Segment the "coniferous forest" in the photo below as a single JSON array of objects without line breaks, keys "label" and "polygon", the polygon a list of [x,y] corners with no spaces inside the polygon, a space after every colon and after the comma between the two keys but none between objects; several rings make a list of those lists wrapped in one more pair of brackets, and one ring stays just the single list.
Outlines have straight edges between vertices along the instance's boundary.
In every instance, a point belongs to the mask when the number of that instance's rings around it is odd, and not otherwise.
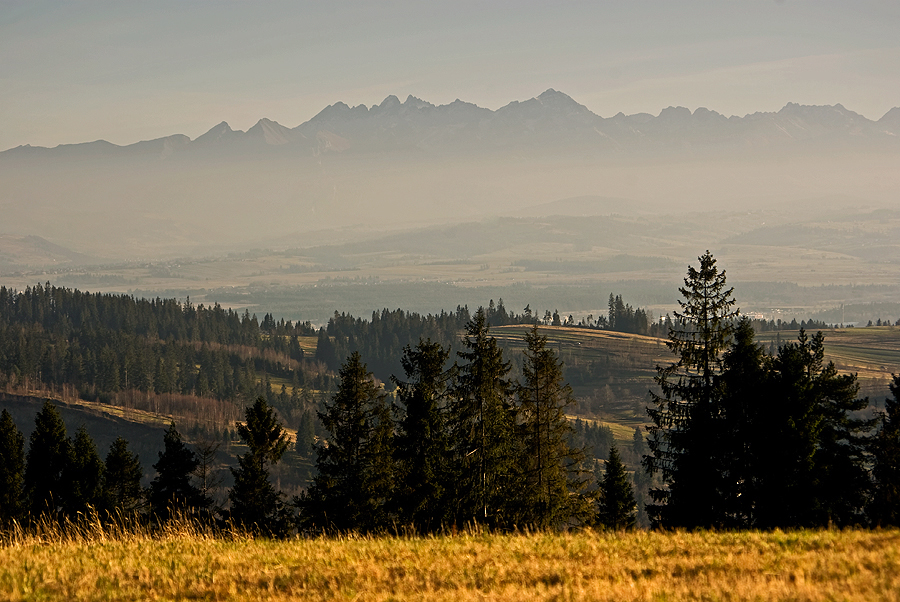
[{"label": "coniferous forest", "polygon": [[[856,374],[841,374],[825,359],[826,336],[801,329],[798,338],[770,350],[754,340],[759,332],[782,325],[742,319],[724,273],[708,251],[685,276],[679,311],[658,320],[610,295],[608,317],[576,322],[547,311],[542,318],[527,307],[519,316],[499,304],[428,316],[385,310],[368,321],[337,313],[323,329],[202,305],[87,293],[40,285],[20,293],[0,287],[0,379],[7,392],[41,391],[103,402],[120,390],[223,414],[242,443],[225,503],[213,499],[208,451],[189,442],[174,421],[165,429],[158,458],[139,458],[120,436],[103,457],[84,426],[71,433],[50,398],[36,415],[28,442],[6,409],[0,417],[0,522],[7,527],[96,516],[98,520],[160,525],[174,517],[276,536],[323,533],[441,532],[476,525],[498,530],[597,527],[626,530],[644,522],[659,528],[766,529],[803,527],[899,525],[900,510],[900,376],[894,376],[884,411],[875,411],[859,393]],[[627,452],[642,462],[630,475],[608,428],[572,418],[575,399],[560,356],[541,333],[540,324],[578,326],[664,336],[672,361],[657,367],[656,385],[649,393],[647,436],[637,430]],[[315,464],[308,486],[298,495],[288,496],[271,477],[291,449]],[[529,324],[519,356],[512,360],[490,330],[507,324]]]}]

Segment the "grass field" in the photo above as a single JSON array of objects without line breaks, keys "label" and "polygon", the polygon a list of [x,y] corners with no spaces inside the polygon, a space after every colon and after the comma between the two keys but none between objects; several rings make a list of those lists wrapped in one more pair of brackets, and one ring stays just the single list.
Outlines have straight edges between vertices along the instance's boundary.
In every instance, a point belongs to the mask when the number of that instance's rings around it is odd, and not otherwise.
[{"label": "grass field", "polygon": [[428,538],[348,538],[277,541],[243,538],[217,538],[178,532],[159,537],[89,535],[85,538],[56,542],[27,537],[0,547],[0,597],[6,600],[450,600],[654,600],[900,600],[900,530],[883,531],[850,531],[707,533],[593,533],[509,535],[469,534]]}]

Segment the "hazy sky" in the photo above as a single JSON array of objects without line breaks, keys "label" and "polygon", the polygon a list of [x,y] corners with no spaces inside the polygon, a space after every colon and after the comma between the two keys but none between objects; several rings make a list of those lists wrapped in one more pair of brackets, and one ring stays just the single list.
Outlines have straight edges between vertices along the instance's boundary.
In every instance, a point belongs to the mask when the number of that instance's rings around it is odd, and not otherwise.
[{"label": "hazy sky", "polygon": [[789,101],[807,104],[841,104],[875,120],[900,102],[900,2],[893,0],[641,0],[536,2],[437,1],[265,1],[117,0],[106,2],[0,0],[0,150],[27,143],[44,146],[101,139],[121,144],[178,133],[196,137],[224,119],[236,129],[246,129],[263,116],[293,128],[333,102],[373,105],[392,93],[404,99],[409,93],[440,105],[460,98],[491,109],[536,95],[551,87],[567,93],[599,115],[658,111],[670,105],[711,108],[727,115],[777,110]]}]

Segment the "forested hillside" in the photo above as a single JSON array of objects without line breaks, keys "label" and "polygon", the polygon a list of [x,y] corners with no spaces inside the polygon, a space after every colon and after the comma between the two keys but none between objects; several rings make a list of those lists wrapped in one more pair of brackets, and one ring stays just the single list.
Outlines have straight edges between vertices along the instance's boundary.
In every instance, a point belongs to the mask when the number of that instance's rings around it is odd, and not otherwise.
[{"label": "forested hillside", "polygon": [[[136,407],[199,420],[233,419],[242,402],[260,395],[271,396],[287,419],[297,422],[303,403],[312,404],[313,399],[299,399],[301,390],[328,391],[332,378],[322,365],[306,357],[300,339],[315,334],[310,324],[294,324],[266,316],[261,323],[246,312],[242,315],[216,305],[209,307],[167,299],[135,299],[129,296],[84,293],[63,288],[37,285],[19,293],[0,286],[0,385],[14,392],[43,391],[90,400],[111,401],[115,395],[127,395],[129,402]],[[271,392],[270,378],[293,385],[291,395],[279,395],[282,391]],[[202,416],[210,407],[218,407],[216,416]],[[226,405],[209,405],[212,399]]]},{"label": "forested hillside", "polygon": [[[269,534],[358,531],[381,532],[399,524],[424,533],[477,522],[502,531],[518,527],[559,528],[578,525],[749,528],[895,523],[898,380],[895,376],[882,412],[874,411],[855,374],[842,374],[825,357],[825,334],[800,332],[781,342],[781,331],[798,325],[742,319],[730,290],[708,252],[686,277],[679,310],[653,323],[619,296],[610,295],[608,315],[579,321],[554,313],[508,312],[501,300],[470,313],[467,307],[434,315],[384,310],[367,321],[337,312],[323,329],[199,304],[85,293],[41,285],[18,292],[0,288],[0,376],[7,395],[80,399],[179,421],[191,434],[186,440],[171,423],[152,474],[121,435],[109,444],[105,464],[84,425],[70,436],[56,406],[49,399],[36,415],[27,450],[13,415],[4,410],[0,436],[6,499],[0,505],[5,517],[26,521],[48,513],[70,519],[92,508],[164,523],[176,501],[194,516]],[[650,407],[619,408],[615,425],[572,416],[614,411],[578,401],[574,388],[644,381],[647,372],[655,372]],[[223,425],[225,443],[243,442],[229,458],[228,502],[215,502],[207,469]],[[312,478],[289,499],[284,487],[301,473]],[[777,344],[758,345],[756,335],[773,330]]]}]

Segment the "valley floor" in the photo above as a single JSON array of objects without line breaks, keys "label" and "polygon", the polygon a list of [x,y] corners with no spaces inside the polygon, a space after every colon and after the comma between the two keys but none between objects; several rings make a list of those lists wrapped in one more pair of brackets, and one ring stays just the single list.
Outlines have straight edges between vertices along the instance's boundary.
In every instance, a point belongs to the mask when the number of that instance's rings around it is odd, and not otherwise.
[{"label": "valley floor", "polygon": [[187,533],[173,533],[164,537],[92,535],[58,543],[28,537],[0,545],[0,598],[11,600],[199,600],[668,600],[900,600],[900,531],[831,531],[707,533],[658,532],[497,535],[475,533],[436,537],[331,538],[272,541],[263,539],[213,538]]}]

